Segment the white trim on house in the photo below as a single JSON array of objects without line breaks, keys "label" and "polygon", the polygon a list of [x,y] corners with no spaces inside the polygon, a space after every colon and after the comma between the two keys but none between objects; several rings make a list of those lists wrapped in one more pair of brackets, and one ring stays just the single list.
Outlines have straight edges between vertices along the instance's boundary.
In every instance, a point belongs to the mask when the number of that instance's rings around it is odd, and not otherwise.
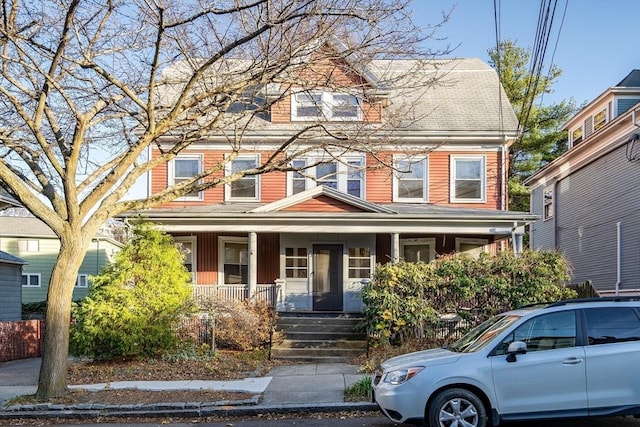
[{"label": "white trim on house", "polygon": [[[465,155],[462,154],[450,156],[450,203],[486,203],[486,184],[487,178],[486,163],[486,155]],[[468,198],[456,197],[456,186],[457,180],[480,181],[480,197],[476,198],[466,197]],[[458,161],[476,161],[480,162],[480,176],[478,179],[466,178],[457,178],[458,166]]]},{"label": "white trim on house", "polygon": [[[260,187],[260,175],[250,175],[230,183],[226,183],[224,187],[224,193],[225,201],[239,201],[243,202],[248,201],[259,201],[261,196]],[[225,164],[225,177],[232,173],[234,162],[241,161],[253,161],[253,165],[248,168],[255,168],[259,166],[260,162],[260,154],[241,154]],[[232,187],[238,184],[242,181],[247,181],[253,181],[252,187],[254,191],[254,195],[248,197],[232,196]]]},{"label": "white trim on house", "polygon": [[224,285],[229,283],[225,283],[225,273],[224,269],[225,263],[225,243],[234,243],[243,244],[247,246],[245,258],[246,258],[246,263],[242,263],[242,253],[240,256],[239,262],[240,270],[242,265],[247,265],[247,268],[249,268],[249,258],[248,249],[249,241],[248,237],[236,236],[218,236],[218,285]]},{"label": "white trim on house", "polygon": [[[435,248],[436,242],[436,238],[402,238],[399,240],[400,248],[400,259],[406,260],[405,254],[405,250],[409,247],[414,246],[420,246],[427,245],[428,249],[428,262],[435,260],[436,256]],[[411,262],[416,262],[413,260],[408,260]]]},{"label": "white trim on house", "polygon": [[[175,166],[175,161],[181,161],[194,160],[198,162],[196,174],[201,173],[203,170],[204,154],[181,154],[167,163],[167,180],[168,186],[176,185]],[[189,194],[175,199],[177,201],[203,201],[203,192],[199,191],[197,195],[193,194]]]},{"label": "white trim on house", "polygon": [[[488,239],[477,238],[455,237],[455,249],[456,253],[466,253],[470,252],[474,254],[486,252],[486,247],[489,243]],[[461,251],[461,246],[465,244],[476,246],[476,249],[469,251]]]},{"label": "white trim on house", "polygon": [[174,241],[181,244],[188,243],[190,246],[186,248],[189,252],[190,250],[189,259],[185,258],[185,264],[190,264],[191,268],[190,272],[192,276],[192,283],[195,284],[197,283],[197,236],[174,236]]},{"label": "white trim on house", "polygon": [[[392,192],[393,202],[420,203],[427,203],[429,200],[429,157],[425,155],[412,156],[408,155],[393,155],[393,162],[394,169],[393,174],[393,183]],[[420,180],[422,185],[422,197],[400,197],[400,183],[406,180],[416,181]],[[413,174],[414,171],[413,164],[422,164],[422,177],[406,178],[407,175]],[[401,162],[408,162],[412,165],[410,169],[406,168],[409,171],[404,173],[405,167],[398,164]]]}]

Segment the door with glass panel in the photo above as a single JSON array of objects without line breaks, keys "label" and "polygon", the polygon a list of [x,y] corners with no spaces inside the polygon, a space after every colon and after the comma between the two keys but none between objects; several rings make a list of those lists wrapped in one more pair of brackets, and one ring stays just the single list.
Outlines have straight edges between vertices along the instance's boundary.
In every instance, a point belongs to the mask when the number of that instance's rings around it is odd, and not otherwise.
[{"label": "door with glass panel", "polygon": [[343,307],[343,263],[342,259],[343,251],[342,245],[314,245],[313,250],[313,278],[312,282],[313,290],[313,310],[318,311],[342,311]]}]

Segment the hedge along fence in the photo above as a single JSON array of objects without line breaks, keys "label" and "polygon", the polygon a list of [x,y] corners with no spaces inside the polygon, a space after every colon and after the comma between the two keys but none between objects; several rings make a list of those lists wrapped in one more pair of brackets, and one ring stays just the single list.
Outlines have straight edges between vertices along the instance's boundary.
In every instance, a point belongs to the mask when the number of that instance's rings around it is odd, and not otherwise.
[{"label": "hedge along fence", "polygon": [[511,251],[505,251],[493,256],[484,254],[478,259],[457,255],[442,257],[431,263],[404,263],[378,265],[371,282],[364,287],[365,319],[369,336],[376,342],[382,344],[401,344],[410,340],[429,341],[440,344],[456,338],[468,328],[500,312],[533,303],[575,298],[576,292],[563,285],[571,278],[569,264],[563,256],[557,252],[527,251],[516,257]]}]

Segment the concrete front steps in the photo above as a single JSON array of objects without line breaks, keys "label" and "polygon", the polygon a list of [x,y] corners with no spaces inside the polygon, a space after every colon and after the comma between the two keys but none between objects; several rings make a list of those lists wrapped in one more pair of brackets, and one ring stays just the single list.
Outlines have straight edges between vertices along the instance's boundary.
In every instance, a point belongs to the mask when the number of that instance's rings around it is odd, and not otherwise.
[{"label": "concrete front steps", "polygon": [[357,325],[363,320],[361,314],[308,312],[309,313],[280,313],[277,320],[272,344],[271,353],[271,358],[322,363],[345,363],[367,352],[367,342],[366,333],[356,330]]}]

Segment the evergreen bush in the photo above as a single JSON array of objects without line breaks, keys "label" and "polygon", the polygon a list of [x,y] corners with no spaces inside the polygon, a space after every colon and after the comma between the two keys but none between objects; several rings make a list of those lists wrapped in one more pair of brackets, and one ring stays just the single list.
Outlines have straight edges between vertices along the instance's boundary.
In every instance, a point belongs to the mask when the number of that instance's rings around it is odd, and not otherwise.
[{"label": "evergreen bush", "polygon": [[75,309],[76,324],[72,333],[72,347],[75,352],[98,359],[127,358],[158,355],[168,350],[175,349],[177,340],[174,329],[182,317],[192,314],[194,308],[189,273],[183,263],[183,256],[170,236],[156,229],[150,223],[144,222],[134,226],[132,239],[115,257],[114,262],[104,267],[100,274],[91,278],[91,287],[88,295]]},{"label": "evergreen bush", "polygon": [[459,335],[465,329],[501,312],[529,304],[575,298],[576,292],[563,285],[570,279],[570,269],[567,261],[559,252],[527,251],[516,256],[510,251],[503,251],[494,256],[483,254],[478,258],[456,255],[444,256],[430,263],[403,263],[378,265],[372,280],[363,290],[363,300],[365,304],[365,327],[376,344],[402,344],[410,340],[441,342],[446,342]]}]

